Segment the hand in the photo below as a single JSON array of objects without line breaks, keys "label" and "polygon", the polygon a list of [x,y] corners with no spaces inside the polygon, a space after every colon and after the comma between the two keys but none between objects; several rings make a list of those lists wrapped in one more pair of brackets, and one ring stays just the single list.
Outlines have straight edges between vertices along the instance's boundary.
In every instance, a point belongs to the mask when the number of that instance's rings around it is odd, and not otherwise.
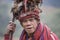
[{"label": "hand", "polygon": [[11,32],[9,31],[15,32],[16,26],[17,25],[13,23],[15,22],[10,21],[7,27],[7,31],[6,34],[9,34]]}]

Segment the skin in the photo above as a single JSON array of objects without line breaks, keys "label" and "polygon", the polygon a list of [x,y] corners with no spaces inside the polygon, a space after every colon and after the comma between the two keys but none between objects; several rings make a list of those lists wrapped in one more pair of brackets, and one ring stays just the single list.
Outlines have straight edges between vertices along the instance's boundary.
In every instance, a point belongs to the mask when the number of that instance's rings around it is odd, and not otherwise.
[{"label": "skin", "polygon": [[10,34],[10,31],[13,31],[14,34],[16,28],[16,24],[13,22],[11,20],[7,26],[6,30],[7,30],[5,34]]},{"label": "skin", "polygon": [[35,31],[39,22],[39,21],[34,18],[27,18],[29,19],[25,19],[21,22],[22,26],[28,34],[30,37],[32,33],[33,34]]},{"label": "skin", "polygon": [[[28,36],[31,36],[35,31],[39,22],[39,21],[34,18],[27,18],[29,19],[24,19],[21,23],[22,26],[28,34]],[[9,33],[11,29],[14,33],[15,32],[16,26],[17,25],[13,23],[15,22],[9,22],[8,27],[7,25],[7,30],[6,34],[10,34]],[[19,20],[19,22],[20,22],[20,21]]]}]

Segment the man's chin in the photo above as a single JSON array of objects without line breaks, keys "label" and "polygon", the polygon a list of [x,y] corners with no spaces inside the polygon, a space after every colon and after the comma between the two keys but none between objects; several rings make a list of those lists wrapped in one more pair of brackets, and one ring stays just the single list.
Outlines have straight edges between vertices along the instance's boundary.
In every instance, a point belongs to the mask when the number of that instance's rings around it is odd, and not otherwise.
[{"label": "man's chin", "polygon": [[30,33],[34,33],[34,31],[27,31],[27,33],[32,34]]}]

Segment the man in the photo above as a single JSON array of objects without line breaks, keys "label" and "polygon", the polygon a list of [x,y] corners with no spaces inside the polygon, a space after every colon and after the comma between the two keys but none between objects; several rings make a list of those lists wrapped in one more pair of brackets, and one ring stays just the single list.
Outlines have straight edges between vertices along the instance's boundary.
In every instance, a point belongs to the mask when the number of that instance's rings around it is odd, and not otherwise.
[{"label": "man", "polygon": [[[23,5],[20,7],[20,10],[18,10],[18,12],[17,12],[16,11],[14,12],[14,9],[13,9],[13,13],[16,13],[13,16],[15,16],[16,18],[20,23],[24,29],[21,35],[19,40],[58,40],[58,37],[53,32],[51,32],[51,30],[47,27],[47,25],[44,24],[40,21],[40,19],[39,19],[39,13],[41,13],[41,10],[38,8],[38,5],[35,4],[35,6],[33,1],[33,5],[30,2],[29,7],[27,3],[29,3],[29,1],[27,1],[26,5]],[[7,26],[7,31],[6,34],[4,35],[5,40],[9,40],[9,36],[10,36],[10,31],[13,31],[14,32],[16,27],[16,24],[14,24],[14,22],[9,22],[8,26]],[[25,6],[27,9],[25,10]],[[28,9],[28,8],[30,8]],[[33,5],[34,5],[34,6]],[[16,14],[16,15],[15,15]],[[12,39],[11,40],[12,40]]]}]

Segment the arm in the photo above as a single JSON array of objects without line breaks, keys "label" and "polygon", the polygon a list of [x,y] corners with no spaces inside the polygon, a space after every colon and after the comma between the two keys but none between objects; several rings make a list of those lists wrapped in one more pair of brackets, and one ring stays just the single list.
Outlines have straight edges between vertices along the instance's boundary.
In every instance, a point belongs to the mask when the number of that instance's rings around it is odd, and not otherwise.
[{"label": "arm", "polygon": [[[6,33],[4,35],[4,40],[12,40],[11,35],[13,38],[13,33],[15,32],[16,24],[12,23],[14,22],[9,22],[9,24],[8,24]],[[11,30],[13,32],[12,35],[10,34]]]},{"label": "arm", "polygon": [[5,34],[4,36],[4,40],[9,40],[9,34]]}]

